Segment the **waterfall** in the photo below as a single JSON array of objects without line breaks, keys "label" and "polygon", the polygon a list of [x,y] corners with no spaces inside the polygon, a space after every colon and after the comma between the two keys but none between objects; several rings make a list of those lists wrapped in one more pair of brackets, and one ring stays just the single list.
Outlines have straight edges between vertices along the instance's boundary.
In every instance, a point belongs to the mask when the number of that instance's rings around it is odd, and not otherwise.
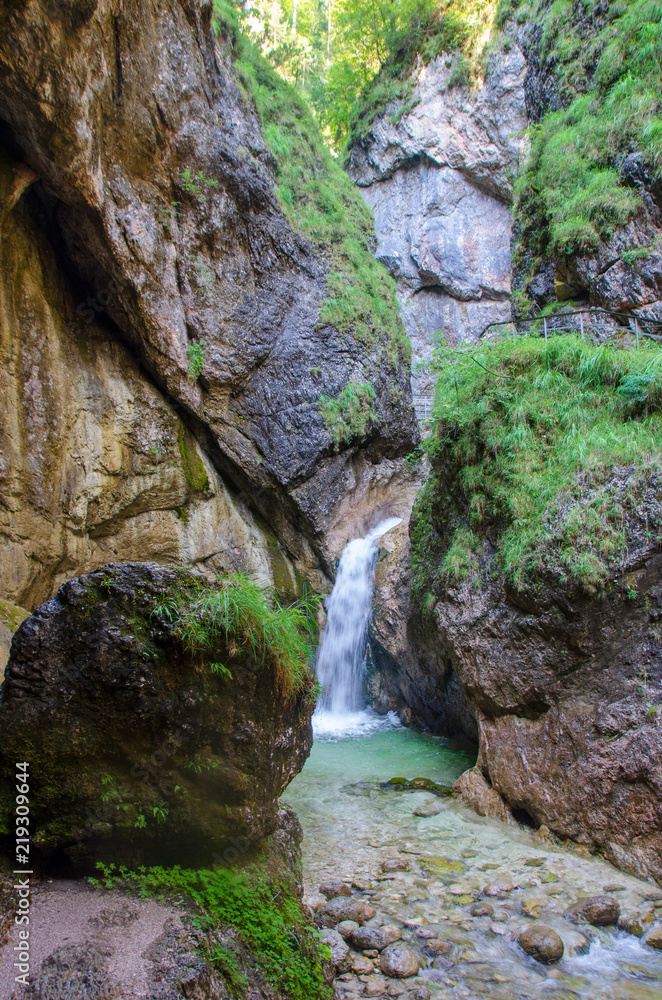
[{"label": "waterfall", "polygon": [[313,722],[316,731],[342,730],[350,726],[364,707],[362,690],[364,673],[367,634],[370,618],[377,552],[376,540],[401,522],[402,518],[391,518],[382,522],[364,538],[353,539],[346,545],[340,560],[336,581],[326,605],[327,623],[321,637],[317,658],[317,674],[322,691]]}]

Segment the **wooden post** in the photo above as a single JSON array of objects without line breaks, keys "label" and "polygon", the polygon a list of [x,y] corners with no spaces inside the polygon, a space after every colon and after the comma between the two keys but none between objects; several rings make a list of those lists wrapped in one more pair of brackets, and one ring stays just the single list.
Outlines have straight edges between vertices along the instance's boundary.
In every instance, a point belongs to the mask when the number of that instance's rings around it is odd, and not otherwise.
[{"label": "wooden post", "polygon": [[634,320],[635,328],[635,332],[636,348],[640,347],[639,346],[639,335],[638,320],[636,316],[635,316]]},{"label": "wooden post", "polygon": [[543,318],[544,328],[544,333],[545,341],[547,342],[548,337],[547,328],[547,324],[546,317]]},{"label": "wooden post", "polygon": [[584,339],[584,335],[583,316],[583,312],[580,312],[580,328],[582,341]]}]

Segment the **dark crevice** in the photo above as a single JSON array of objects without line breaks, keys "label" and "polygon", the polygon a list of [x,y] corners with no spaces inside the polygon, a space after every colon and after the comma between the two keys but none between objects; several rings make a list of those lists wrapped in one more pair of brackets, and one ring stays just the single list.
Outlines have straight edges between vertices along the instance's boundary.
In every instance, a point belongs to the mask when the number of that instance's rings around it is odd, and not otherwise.
[{"label": "dark crevice", "polygon": [[121,51],[120,28],[120,17],[117,15],[113,17],[113,31],[115,62],[115,86],[114,101],[117,105],[120,102],[124,87]]}]

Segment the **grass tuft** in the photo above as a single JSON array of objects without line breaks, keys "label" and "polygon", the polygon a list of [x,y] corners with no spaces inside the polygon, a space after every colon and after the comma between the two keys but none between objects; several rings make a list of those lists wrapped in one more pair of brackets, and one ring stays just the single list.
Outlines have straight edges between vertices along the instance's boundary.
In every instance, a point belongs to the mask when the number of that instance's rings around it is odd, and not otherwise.
[{"label": "grass tuft", "polygon": [[364,437],[370,425],[376,418],[373,404],[375,399],[375,390],[372,384],[350,381],[336,398],[332,398],[324,395],[320,396],[319,405],[326,429],[330,432],[336,451],[343,444],[348,444],[356,438]]},{"label": "grass tuft", "polygon": [[[240,657],[246,651],[274,667],[278,692],[285,697],[291,697],[311,687],[311,665],[316,635],[315,600],[306,596],[290,606],[282,606],[271,594],[243,574],[235,574],[218,582],[217,588],[203,587],[192,593],[184,593],[155,608],[154,615],[165,617],[169,624],[178,630],[184,647],[192,653],[212,654],[220,646],[226,646],[232,659]],[[231,679],[232,665],[215,662],[210,666],[215,675]]]}]

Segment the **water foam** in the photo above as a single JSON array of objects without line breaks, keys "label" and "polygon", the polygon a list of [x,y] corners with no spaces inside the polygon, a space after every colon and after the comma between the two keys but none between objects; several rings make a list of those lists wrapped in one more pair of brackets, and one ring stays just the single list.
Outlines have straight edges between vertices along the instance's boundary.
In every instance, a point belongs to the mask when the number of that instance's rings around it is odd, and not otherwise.
[{"label": "water foam", "polygon": [[402,518],[390,518],[377,525],[366,537],[351,540],[342,552],[335,584],[327,603],[327,623],[321,638],[317,659],[317,673],[322,692],[313,721],[315,733],[336,734],[352,730],[369,731],[375,713],[367,713],[364,707],[363,686],[367,633],[370,618],[377,550],[375,543],[381,536],[401,522]]}]

